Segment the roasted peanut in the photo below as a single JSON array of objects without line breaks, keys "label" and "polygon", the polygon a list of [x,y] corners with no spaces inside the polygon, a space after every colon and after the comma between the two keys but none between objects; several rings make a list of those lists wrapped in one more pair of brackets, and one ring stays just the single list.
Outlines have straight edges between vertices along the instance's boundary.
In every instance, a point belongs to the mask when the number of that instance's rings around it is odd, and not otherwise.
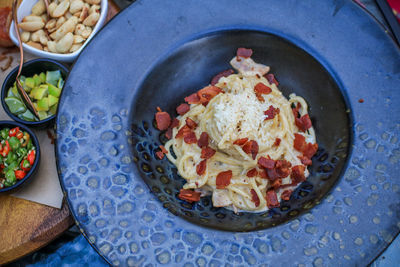
[{"label": "roasted peanut", "polygon": [[82,32],[81,36],[86,39],[89,37],[92,32],[92,28],[88,26],[86,26],[84,30]]},{"label": "roasted peanut", "polygon": [[68,33],[70,33],[74,31],[77,23],[79,19],[73,16],[69,19],[63,24],[61,26],[57,31],[53,32],[50,36],[53,40],[58,41]]},{"label": "roasted peanut", "polygon": [[69,0],[64,0],[55,8],[52,14],[52,16],[57,18],[62,16],[68,11],[70,4]]},{"label": "roasted peanut", "polygon": [[72,43],[77,44],[79,44],[84,42],[85,40],[86,39],[79,35],[74,35],[74,42]]},{"label": "roasted peanut", "polygon": [[26,31],[23,31],[21,34],[21,40],[26,43],[27,42],[31,39],[30,38],[31,33]]},{"label": "roasted peanut", "polygon": [[40,38],[41,36],[45,36],[46,35],[44,31],[41,29],[37,31],[32,33],[31,38],[32,41],[35,42],[40,42]]},{"label": "roasted peanut", "polygon": [[34,41],[30,41],[26,43],[28,44],[26,45],[28,45],[40,50],[43,50],[43,48],[41,44],[40,43],[32,42]]},{"label": "roasted peanut", "polygon": [[93,5],[93,4],[97,5],[100,4],[101,0],[85,0],[86,3]]},{"label": "roasted peanut", "polygon": [[86,28],[85,25],[81,24],[77,24],[75,29],[74,32],[75,35],[82,35],[82,33],[85,29]]},{"label": "roasted peanut", "polygon": [[18,25],[22,30],[31,32],[36,31],[43,28],[44,26],[44,22],[40,21],[29,21],[27,22],[23,22],[18,24]]},{"label": "roasted peanut", "polygon": [[84,6],[84,4],[82,0],[72,0],[71,4],[70,5],[70,10],[69,8],[70,13],[75,14],[77,12],[81,11]]},{"label": "roasted peanut", "polygon": [[82,45],[83,44],[73,44],[70,49],[69,52],[73,53],[74,52],[80,49]]},{"label": "roasted peanut", "polygon": [[66,21],[65,17],[62,17],[58,18],[58,19],[56,23],[56,29],[60,28]]},{"label": "roasted peanut", "polygon": [[72,14],[68,11],[64,16],[67,20],[74,15]]},{"label": "roasted peanut", "polygon": [[22,20],[22,22],[28,22],[35,21],[44,22],[43,18],[40,16],[33,15],[29,15],[25,17]]},{"label": "roasted peanut", "polygon": [[52,41],[48,41],[47,44],[47,46],[50,52],[57,53],[56,46],[56,42]]},{"label": "roasted peanut", "polygon": [[46,8],[43,0],[39,0],[32,8],[32,14],[39,16],[43,14],[44,12],[45,14]]},{"label": "roasted peanut", "polygon": [[57,19],[56,21],[56,19],[52,19],[48,21],[45,26],[46,29],[49,30],[56,28]]},{"label": "roasted peanut", "polygon": [[46,46],[42,48],[44,49],[43,50],[47,52],[49,52],[49,50],[47,46]]},{"label": "roasted peanut", "polygon": [[88,12],[89,10],[85,5],[82,9],[82,10],[79,17],[79,22],[83,22],[88,16],[89,12]]},{"label": "roasted peanut", "polygon": [[56,48],[57,52],[61,53],[65,53],[69,51],[72,46],[73,42],[73,34],[70,32],[68,32],[65,36],[60,39],[56,44]]},{"label": "roasted peanut", "polygon": [[89,26],[94,26],[97,22],[100,16],[100,14],[96,12],[94,12],[88,16],[83,22],[84,25]]},{"label": "roasted peanut", "polygon": [[53,2],[49,4],[48,9],[51,16],[53,17],[53,13],[54,11],[57,7],[58,6],[57,3]]},{"label": "roasted peanut", "polygon": [[93,14],[91,13],[95,12],[99,13],[100,11],[100,6],[98,5],[92,5],[89,10],[89,14]]},{"label": "roasted peanut", "polygon": [[39,40],[42,45],[46,46],[48,42],[48,39],[46,35],[42,35],[44,36],[40,36]]}]

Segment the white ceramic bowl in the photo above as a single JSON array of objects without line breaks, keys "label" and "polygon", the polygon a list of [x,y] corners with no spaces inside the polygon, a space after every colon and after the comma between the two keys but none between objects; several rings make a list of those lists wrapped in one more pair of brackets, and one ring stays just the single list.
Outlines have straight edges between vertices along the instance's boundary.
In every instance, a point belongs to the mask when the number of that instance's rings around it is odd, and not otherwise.
[{"label": "white ceramic bowl", "polygon": [[[72,53],[63,54],[48,52],[41,50],[35,48],[24,43],[23,44],[24,51],[31,53],[40,57],[50,58],[58,61],[67,62],[71,62],[75,60],[82,50],[87,44],[90,39],[100,30],[104,23],[107,15],[108,4],[108,0],[101,0],[101,5],[100,16],[98,21],[89,37],[81,47],[76,51]],[[21,22],[24,17],[31,14],[32,7],[36,4],[38,0],[23,0],[18,9],[18,15],[17,13],[18,22]],[[10,28],[10,37],[13,42],[18,46],[18,41],[15,30],[14,21],[13,21]]]}]

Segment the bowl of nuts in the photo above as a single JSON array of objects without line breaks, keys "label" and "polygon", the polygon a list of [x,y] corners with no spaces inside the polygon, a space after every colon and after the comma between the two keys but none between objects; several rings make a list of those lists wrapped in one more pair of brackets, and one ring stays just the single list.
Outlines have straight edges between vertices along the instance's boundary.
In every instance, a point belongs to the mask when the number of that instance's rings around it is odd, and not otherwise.
[{"label": "bowl of nuts", "polygon": [[[24,50],[32,54],[65,62],[71,62],[75,60],[81,51],[89,41],[100,29],[104,23],[106,18],[108,4],[107,0],[49,0],[49,12],[50,16],[47,15],[46,8],[43,0],[23,0],[18,9],[18,23]],[[16,35],[14,22],[13,20],[10,30],[10,38],[18,47],[18,40]]]}]

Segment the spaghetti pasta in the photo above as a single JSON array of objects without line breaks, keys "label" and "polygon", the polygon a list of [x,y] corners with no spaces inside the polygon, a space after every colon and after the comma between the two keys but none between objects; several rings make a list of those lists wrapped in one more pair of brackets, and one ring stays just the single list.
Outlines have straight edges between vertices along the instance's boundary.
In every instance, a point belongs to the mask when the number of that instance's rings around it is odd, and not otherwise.
[{"label": "spaghetti pasta", "polygon": [[167,158],[177,167],[179,174],[187,181],[182,190],[194,190],[203,196],[211,194],[213,205],[217,207],[225,207],[236,211],[261,212],[278,206],[281,199],[288,200],[291,193],[309,174],[306,167],[311,164],[311,158],[317,149],[315,133],[307,112],[308,107],[306,101],[301,97],[291,93],[288,100],[278,88],[274,76],[264,76],[269,71],[269,67],[254,62],[250,57],[248,51],[244,54],[238,49],[237,55],[230,63],[239,73],[226,72],[226,77],[221,76],[215,83],[184,99],[190,104],[190,108],[176,118],[180,125],[168,128],[172,131],[171,139],[165,144],[166,153]]}]

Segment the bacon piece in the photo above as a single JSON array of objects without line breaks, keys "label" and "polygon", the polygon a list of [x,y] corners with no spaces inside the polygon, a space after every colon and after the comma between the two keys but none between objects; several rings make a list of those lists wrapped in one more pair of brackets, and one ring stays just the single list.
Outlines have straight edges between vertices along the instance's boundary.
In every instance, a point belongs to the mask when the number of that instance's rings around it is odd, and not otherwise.
[{"label": "bacon piece", "polygon": [[162,153],[167,154],[168,152],[164,146],[162,145],[160,145],[159,148],[161,149]]},{"label": "bacon piece", "polygon": [[259,177],[263,178],[264,179],[268,179],[268,177],[267,170],[265,169],[261,169],[258,173]]},{"label": "bacon piece", "polygon": [[166,112],[158,111],[155,115],[156,124],[157,128],[161,131],[161,130],[165,130],[169,127],[171,123],[171,119],[170,115]]},{"label": "bacon piece", "polygon": [[172,120],[171,126],[170,124],[170,128],[180,127],[179,126],[179,120],[175,118]]},{"label": "bacon piece", "polygon": [[172,129],[170,126],[165,133],[165,137],[170,140],[172,137]]},{"label": "bacon piece", "polygon": [[281,142],[281,139],[280,138],[276,138],[274,143],[273,146],[279,146]]},{"label": "bacon piece", "polygon": [[237,57],[241,57],[246,58],[252,57],[251,56],[253,52],[252,49],[242,48],[238,48],[236,53]]},{"label": "bacon piece", "polygon": [[256,94],[270,94],[272,91],[272,89],[263,83],[260,82],[255,85],[254,90]]},{"label": "bacon piece", "polygon": [[312,163],[311,159],[308,158],[303,155],[301,155],[297,157],[300,159],[300,160],[302,164],[307,165],[312,165]]},{"label": "bacon piece", "polygon": [[200,103],[204,104],[202,105],[207,105],[210,100],[214,97],[220,93],[221,93],[225,92],[218,87],[214,86],[208,86],[201,89],[197,92],[199,93],[197,93],[200,99]]},{"label": "bacon piece", "polygon": [[182,200],[184,200],[190,203],[199,201],[201,193],[190,189],[181,189],[179,194],[178,197],[179,198]]},{"label": "bacon piece", "polygon": [[242,148],[245,153],[247,154],[251,154],[253,160],[255,159],[258,153],[259,147],[257,142],[253,140],[250,140],[244,144]]},{"label": "bacon piece", "polygon": [[260,157],[258,160],[258,164],[262,167],[268,169],[273,169],[275,166],[275,162],[274,160],[263,157]]},{"label": "bacon piece", "polygon": [[287,201],[289,200],[292,193],[292,190],[287,190],[283,191],[281,195],[281,199]]},{"label": "bacon piece", "polygon": [[278,178],[284,178],[290,175],[291,171],[291,166],[292,166],[290,162],[285,160],[277,160],[275,164],[275,169],[278,176]]},{"label": "bacon piece", "polygon": [[216,178],[216,188],[219,189],[223,189],[229,185],[232,177],[232,171],[230,170],[226,171],[224,171],[219,173]]},{"label": "bacon piece", "polygon": [[185,125],[179,129],[177,134],[176,134],[175,138],[181,138],[187,136],[191,131],[191,129],[186,125]]},{"label": "bacon piece", "polygon": [[268,80],[270,84],[274,84],[272,83],[276,84],[277,87],[279,84],[279,83],[276,79],[274,75],[275,74],[269,73],[271,74],[267,74],[263,76]]},{"label": "bacon piece", "polygon": [[197,123],[190,118],[186,118],[186,125],[191,129],[195,129],[197,127]]},{"label": "bacon piece", "polygon": [[208,134],[206,132],[202,132],[198,141],[198,143],[197,143],[200,148],[207,147],[209,142],[208,140],[209,138]]},{"label": "bacon piece", "polygon": [[255,205],[257,208],[260,204],[260,200],[255,190],[254,189],[250,189],[252,190],[250,191],[252,196],[252,200],[255,204]]},{"label": "bacon piece", "polygon": [[265,120],[275,119],[273,118],[280,112],[279,108],[275,108],[271,105],[270,105],[268,110],[264,111],[264,113],[267,117],[266,116]]},{"label": "bacon piece", "polygon": [[179,115],[183,115],[189,111],[190,110],[190,106],[188,104],[184,103],[180,104],[176,109],[176,110]]},{"label": "bacon piece", "polygon": [[293,135],[295,136],[294,143],[294,147],[297,151],[302,152],[303,152],[304,148],[306,147],[306,143],[305,138],[303,135],[296,133]]},{"label": "bacon piece", "polygon": [[207,160],[205,159],[201,161],[196,167],[196,173],[201,176],[202,175],[205,173],[207,165],[206,164]]},{"label": "bacon piece", "polygon": [[200,98],[197,93],[194,93],[184,98],[185,102],[187,102],[189,104],[199,104],[200,102]]},{"label": "bacon piece", "polygon": [[270,190],[266,192],[266,200],[268,208],[275,208],[280,206],[280,204],[279,204],[276,192],[274,190]]},{"label": "bacon piece", "polygon": [[233,144],[241,146],[245,144],[248,140],[248,138],[240,138],[242,139],[237,139],[237,140],[233,142]]},{"label": "bacon piece", "polygon": [[305,169],[305,166],[303,165],[297,165],[292,167],[291,180],[292,178],[292,184],[295,185],[302,182],[306,180],[304,173]]},{"label": "bacon piece", "polygon": [[232,69],[228,69],[226,70],[225,70],[219,73],[213,77],[210,84],[213,86],[219,82],[220,78],[225,77],[227,77],[234,73],[234,70]]},{"label": "bacon piece", "polygon": [[292,108],[292,111],[295,118],[300,118],[299,111],[300,107],[301,109],[301,104],[299,103],[298,102],[295,108]]},{"label": "bacon piece", "polygon": [[161,160],[164,158],[164,153],[161,151],[157,151],[156,154],[157,158]]},{"label": "bacon piece", "polygon": [[185,136],[184,137],[184,142],[188,144],[192,144],[197,143],[197,139],[195,134],[194,132],[190,132]]},{"label": "bacon piece", "polygon": [[208,159],[212,157],[216,152],[215,150],[209,147],[206,147],[202,148],[201,154],[201,158],[204,159]]},{"label": "bacon piece", "polygon": [[304,132],[308,129],[312,127],[312,123],[308,114],[306,114],[301,117],[302,118],[295,118],[295,123],[298,128],[303,132]]},{"label": "bacon piece", "polygon": [[311,143],[307,143],[307,146],[304,148],[303,153],[304,156],[307,157],[311,159],[315,153],[316,153],[318,149],[318,145],[317,143],[313,144]]},{"label": "bacon piece", "polygon": [[249,170],[246,175],[246,176],[252,178],[250,177],[255,177],[258,173],[256,168],[252,168],[254,169]]},{"label": "bacon piece", "polygon": [[277,179],[273,181],[271,185],[272,188],[277,189],[282,185],[282,179]]}]

